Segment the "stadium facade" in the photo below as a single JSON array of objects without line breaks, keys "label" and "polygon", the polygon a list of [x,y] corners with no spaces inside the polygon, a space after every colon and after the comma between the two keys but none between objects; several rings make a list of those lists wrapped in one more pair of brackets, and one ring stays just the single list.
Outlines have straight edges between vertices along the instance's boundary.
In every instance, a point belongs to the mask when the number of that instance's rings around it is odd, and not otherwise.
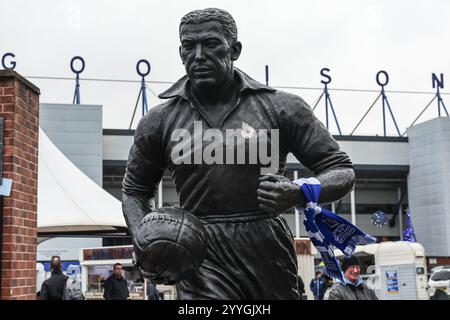
[{"label": "stadium facade", "polygon": [[[402,240],[407,217],[405,212],[410,211],[418,242],[424,245],[427,256],[432,258],[431,265],[449,263],[450,250],[450,146],[450,118],[436,118],[408,129],[408,137],[378,136],[358,136],[334,135],[342,150],[348,153],[354,165],[356,176],[356,185],[354,191],[343,199],[327,206],[375,237],[379,241]],[[129,151],[133,141],[134,130],[116,129],[101,129],[101,106],[83,106],[47,104],[41,104],[41,127],[66,156],[85,173],[111,194],[120,200],[121,196],[121,185],[124,174]],[[179,205],[179,200],[170,173],[166,170],[160,189],[158,203],[164,205]],[[290,178],[306,176],[311,174],[290,154],[285,174]],[[295,236],[307,236],[301,221],[296,225],[294,210],[283,214]],[[378,227],[370,221],[376,210],[386,213],[388,220],[384,226]],[[116,245],[129,244],[130,238],[103,238],[103,245]],[[66,121],[65,126],[55,115],[59,113]],[[425,195],[423,187],[429,190]],[[98,152],[101,147],[102,153]]]}]

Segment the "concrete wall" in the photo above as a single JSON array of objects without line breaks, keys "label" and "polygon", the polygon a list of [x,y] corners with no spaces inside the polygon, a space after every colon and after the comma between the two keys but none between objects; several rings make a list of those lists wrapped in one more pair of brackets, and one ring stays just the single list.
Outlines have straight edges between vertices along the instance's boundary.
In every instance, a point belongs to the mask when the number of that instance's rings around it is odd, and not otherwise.
[{"label": "concrete wall", "polygon": [[[347,140],[344,141],[338,140],[337,141],[341,149],[347,153],[352,161],[354,165],[372,165],[395,166],[407,166],[409,162],[408,149],[408,143],[405,139],[400,139],[397,141],[377,141],[357,140],[359,137],[355,137],[353,141]],[[288,163],[298,163],[298,161],[292,154],[288,154]]]},{"label": "concrete wall", "polygon": [[81,105],[40,103],[40,126],[52,141],[68,159],[72,161],[78,168],[99,185],[102,186],[103,146],[102,115],[102,106],[98,105]]},{"label": "concrete wall", "polygon": [[127,160],[128,158],[129,152],[133,142],[133,136],[125,135],[103,135],[103,160]]},{"label": "concrete wall", "polygon": [[374,141],[338,141],[341,149],[347,153],[354,164],[384,165],[408,165],[409,161],[408,150],[408,142]]},{"label": "concrete wall", "polygon": [[416,125],[408,130],[409,141],[410,171],[408,184],[409,196],[409,202],[412,220],[418,241],[423,245],[427,256],[450,256],[450,118],[438,118]]}]

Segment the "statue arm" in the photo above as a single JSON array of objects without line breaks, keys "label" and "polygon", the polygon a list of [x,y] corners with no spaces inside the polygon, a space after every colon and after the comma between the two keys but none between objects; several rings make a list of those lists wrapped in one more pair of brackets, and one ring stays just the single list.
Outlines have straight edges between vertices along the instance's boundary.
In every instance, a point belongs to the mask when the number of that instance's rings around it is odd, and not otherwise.
[{"label": "statue arm", "polygon": [[322,190],[319,201],[321,203],[329,203],[341,199],[352,190],[355,182],[355,176],[351,160],[345,152],[341,151],[339,146],[328,130],[324,126],[314,115],[311,109],[301,98],[291,109],[291,114],[286,120],[286,138],[289,149],[300,162],[313,173],[314,176],[320,181]]},{"label": "statue arm", "polygon": [[[315,116],[309,106],[299,97],[287,94],[283,94],[276,109],[280,131],[280,152],[292,152],[297,159],[320,181],[322,190],[319,201],[321,203],[333,202],[345,196],[353,188],[355,181],[353,166],[347,154],[340,150],[339,146],[329,132]],[[263,210],[269,212],[283,212],[295,206],[306,207],[306,201],[299,187],[284,176],[274,175],[261,176],[258,191],[259,206]]]},{"label": "statue arm", "polygon": [[152,130],[152,126],[147,124],[148,118],[146,117],[141,120],[136,130],[133,144],[130,151],[125,174],[122,185],[122,208],[127,226],[132,237],[134,237],[137,227],[145,215],[154,209],[154,196],[163,175],[164,169],[162,162],[163,155],[161,154],[160,141],[156,126],[154,126],[155,130]]},{"label": "statue arm", "polygon": [[154,207],[153,201],[153,197],[149,197],[137,196],[130,195],[124,192],[122,195],[122,208],[126,223],[131,236],[133,239],[136,232],[137,227],[144,217],[148,213],[152,211]]}]

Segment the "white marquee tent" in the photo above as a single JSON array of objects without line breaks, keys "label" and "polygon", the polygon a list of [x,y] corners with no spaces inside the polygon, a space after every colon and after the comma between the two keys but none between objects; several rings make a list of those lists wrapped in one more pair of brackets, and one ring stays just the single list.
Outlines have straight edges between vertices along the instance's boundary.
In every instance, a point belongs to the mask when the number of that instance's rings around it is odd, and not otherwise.
[{"label": "white marquee tent", "polygon": [[39,134],[38,193],[38,233],[43,234],[97,232],[102,233],[110,231],[123,230],[126,226],[120,202],[94,182],[65,157],[62,153],[50,140],[41,128]]}]

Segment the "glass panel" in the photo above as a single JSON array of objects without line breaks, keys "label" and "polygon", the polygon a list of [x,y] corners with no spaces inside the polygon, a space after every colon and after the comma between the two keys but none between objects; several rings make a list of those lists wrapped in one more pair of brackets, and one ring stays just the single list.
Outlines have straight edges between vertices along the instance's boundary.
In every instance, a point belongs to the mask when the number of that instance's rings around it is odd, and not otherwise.
[{"label": "glass panel", "polygon": [[450,280],[450,271],[444,270],[440,271],[438,271],[432,275],[431,280],[436,281],[441,281]]}]

